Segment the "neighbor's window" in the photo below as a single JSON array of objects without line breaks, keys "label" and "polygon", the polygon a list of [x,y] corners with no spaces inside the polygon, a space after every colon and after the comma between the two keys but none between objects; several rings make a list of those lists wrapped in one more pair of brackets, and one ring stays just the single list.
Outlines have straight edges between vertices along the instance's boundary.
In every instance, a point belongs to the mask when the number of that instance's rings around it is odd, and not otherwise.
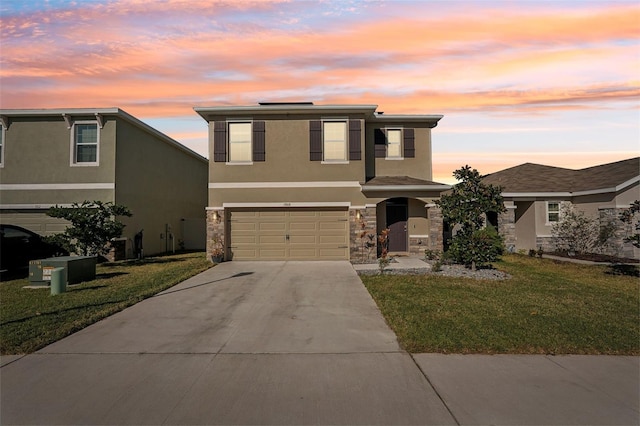
[{"label": "neighbor's window", "polygon": [[547,210],[548,218],[547,218],[549,223],[558,222],[559,218],[560,205],[559,202],[547,202]]},{"label": "neighbor's window", "polygon": [[228,127],[229,135],[228,140],[229,148],[228,162],[252,162],[252,126],[251,122],[229,122]]},{"label": "neighbor's window", "polygon": [[402,129],[387,129],[387,158],[402,158],[401,140],[402,140]]},{"label": "neighbor's window", "polygon": [[98,124],[95,122],[82,123],[84,122],[76,122],[73,126],[73,164],[94,165],[98,163],[98,155],[99,137]]},{"label": "neighbor's window", "polygon": [[325,121],[323,124],[323,152],[325,161],[347,161],[347,121]]}]

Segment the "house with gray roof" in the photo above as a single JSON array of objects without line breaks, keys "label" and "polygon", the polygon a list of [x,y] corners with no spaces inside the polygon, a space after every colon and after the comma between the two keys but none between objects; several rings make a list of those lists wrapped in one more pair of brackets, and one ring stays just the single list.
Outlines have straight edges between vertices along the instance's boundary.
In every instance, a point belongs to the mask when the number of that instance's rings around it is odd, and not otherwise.
[{"label": "house with gray roof", "polygon": [[507,246],[517,250],[527,250],[541,247],[546,251],[552,251],[554,247],[551,235],[552,225],[558,221],[561,203],[570,203],[587,215],[599,219],[602,224],[612,221],[618,225],[615,238],[605,254],[633,258],[640,258],[640,251],[629,243],[624,243],[623,239],[631,233],[631,225],[617,221],[620,212],[629,207],[634,200],[640,199],[640,156],[625,160],[576,170],[530,163],[520,165],[487,175],[483,180],[486,183],[501,186],[507,212],[499,217],[499,230],[505,237]]}]

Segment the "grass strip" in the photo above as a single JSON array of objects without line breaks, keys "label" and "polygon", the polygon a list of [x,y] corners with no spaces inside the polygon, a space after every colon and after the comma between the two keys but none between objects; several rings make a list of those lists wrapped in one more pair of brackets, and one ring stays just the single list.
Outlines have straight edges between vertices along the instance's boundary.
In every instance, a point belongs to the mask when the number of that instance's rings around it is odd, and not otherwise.
[{"label": "grass strip", "polygon": [[517,255],[507,255],[495,267],[512,275],[512,279],[501,281],[479,280],[426,275],[420,276],[361,276],[362,280],[374,299],[405,350],[415,353],[599,354],[640,355],[640,281],[635,277],[612,274],[612,267],[579,265]]},{"label": "grass strip", "polygon": [[0,286],[0,350],[2,354],[15,354],[30,353],[71,334],[89,325],[139,302],[179,283],[211,267],[203,253],[189,253],[176,255],[148,258],[142,261],[132,261],[101,264],[97,266],[97,275],[95,280],[67,288],[67,292],[52,297],[49,289],[23,289],[29,284],[28,279],[24,279],[2,282]]}]

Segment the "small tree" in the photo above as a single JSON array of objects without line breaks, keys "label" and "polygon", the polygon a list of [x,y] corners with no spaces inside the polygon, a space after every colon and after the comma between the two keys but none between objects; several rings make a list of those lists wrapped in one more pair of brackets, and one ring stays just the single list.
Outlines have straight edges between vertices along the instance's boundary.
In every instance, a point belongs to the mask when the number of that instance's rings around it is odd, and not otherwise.
[{"label": "small tree", "polygon": [[85,201],[79,204],[74,202],[70,208],[56,206],[49,209],[47,214],[52,217],[68,220],[72,224],[63,232],[49,238],[66,249],[79,255],[106,255],[109,250],[108,244],[112,239],[121,237],[125,225],[117,220],[116,216],[133,216],[127,207],[109,202],[93,201]]},{"label": "small tree", "polygon": [[[630,207],[622,212],[619,217],[620,220],[626,223],[633,224],[635,215],[640,212],[640,200],[635,200]],[[633,247],[640,248],[640,220],[635,220],[635,233],[630,236],[625,237],[624,241],[632,243]]]},{"label": "small tree", "polygon": [[461,182],[454,186],[451,193],[443,195],[436,203],[442,210],[443,218],[453,225],[460,225],[460,229],[454,236],[448,253],[454,261],[465,264],[475,270],[476,266],[495,261],[502,252],[502,239],[495,231],[484,230],[486,212],[492,212],[501,213],[506,211],[501,194],[501,188],[495,186],[482,183],[482,177],[477,170],[467,165],[455,171],[453,176]]}]

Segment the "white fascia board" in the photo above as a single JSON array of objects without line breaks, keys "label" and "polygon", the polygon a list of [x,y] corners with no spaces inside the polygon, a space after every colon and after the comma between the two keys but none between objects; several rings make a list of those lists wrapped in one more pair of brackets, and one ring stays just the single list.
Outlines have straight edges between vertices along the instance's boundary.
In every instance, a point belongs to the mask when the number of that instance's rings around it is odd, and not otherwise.
[{"label": "white fascia board", "polygon": [[115,189],[115,183],[73,183],[69,184],[63,183],[58,183],[56,184],[0,184],[0,191],[13,191],[15,190],[19,191],[32,190],[111,190]]},{"label": "white fascia board", "polygon": [[223,208],[284,208],[282,207],[290,208],[318,208],[325,207],[348,208],[351,206],[351,202],[266,202],[264,203],[223,203]]},{"label": "white fascia board", "polygon": [[416,122],[423,123],[427,122],[432,124],[432,127],[436,127],[438,123],[444,116],[439,114],[427,115],[428,114],[420,115],[416,114],[412,115],[408,115],[392,114],[389,115],[385,114],[377,114],[372,121],[375,122],[379,122],[380,124],[387,123],[407,123]]},{"label": "white fascia board", "polygon": [[615,187],[598,189],[594,190],[580,191],[573,193],[574,196],[578,196],[593,195],[605,193],[617,192],[626,188],[640,181],[640,175],[639,175],[620,184]]},{"label": "white fascia board", "polygon": [[309,182],[227,182],[209,183],[209,189],[263,189],[294,188],[361,188],[360,183],[356,181],[311,181]]},{"label": "white fascia board", "polygon": [[210,116],[228,115],[249,114],[253,116],[279,113],[283,113],[296,115],[314,113],[333,114],[363,113],[372,115],[378,106],[371,104],[337,105],[284,105],[233,106],[209,107],[193,107],[194,111],[207,121],[210,121]]},{"label": "white fascia board", "polygon": [[574,195],[570,192],[503,192],[501,195],[506,198],[520,198],[524,197],[531,198],[562,198],[571,197]]},{"label": "white fascia board", "polygon": [[367,185],[362,187],[363,192],[368,192],[401,191],[443,191],[451,189],[451,186],[447,185]]}]

